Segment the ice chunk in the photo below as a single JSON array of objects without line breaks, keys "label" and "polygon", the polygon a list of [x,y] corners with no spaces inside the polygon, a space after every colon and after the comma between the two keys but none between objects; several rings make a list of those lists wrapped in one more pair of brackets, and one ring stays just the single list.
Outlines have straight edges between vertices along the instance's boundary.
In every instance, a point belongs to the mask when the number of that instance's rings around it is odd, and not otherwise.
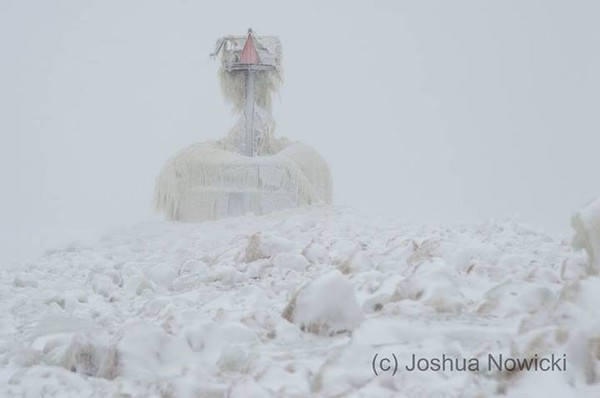
[{"label": "ice chunk", "polygon": [[151,268],[148,272],[149,278],[157,285],[165,288],[169,288],[176,277],[177,279],[177,270],[169,264],[159,263]]},{"label": "ice chunk", "polygon": [[302,330],[317,334],[333,334],[352,330],[360,324],[363,318],[363,314],[360,308],[354,293],[353,287],[345,277],[338,271],[332,271],[312,281],[300,288],[284,310],[283,317],[289,321],[299,326]]},{"label": "ice chunk", "polygon": [[195,323],[185,329],[184,334],[186,341],[193,351],[200,352],[203,360],[212,365],[219,363],[220,367],[225,368],[233,368],[232,361],[238,361],[239,366],[248,359],[244,347],[250,347],[259,340],[256,333],[241,323],[231,322],[220,325],[212,321]]},{"label": "ice chunk", "polygon": [[273,263],[276,267],[281,268],[286,268],[295,270],[299,271],[303,271],[310,265],[308,261],[304,256],[300,254],[288,253],[278,253],[273,258]]},{"label": "ice chunk", "polygon": [[184,364],[191,351],[185,342],[166,333],[162,328],[155,325],[140,322],[126,326],[119,334],[116,339],[109,347],[98,370],[98,376],[110,379],[120,376],[127,377],[147,377],[152,378],[172,372],[177,373]]},{"label": "ice chunk", "polygon": [[593,274],[599,274],[600,268],[600,196],[587,204],[581,209],[573,214],[571,222],[572,226],[575,230],[575,234],[572,243],[575,248],[585,249],[588,255],[589,267],[589,272]]},{"label": "ice chunk", "polygon": [[278,254],[292,251],[294,248],[293,242],[280,236],[270,233],[257,233],[250,236],[245,252],[244,260],[247,262],[252,262],[260,259],[264,259],[272,257]]},{"label": "ice chunk", "polygon": [[106,347],[99,338],[95,338],[90,334],[78,333],[73,336],[62,360],[62,365],[71,371],[91,376],[95,376],[106,353]]}]

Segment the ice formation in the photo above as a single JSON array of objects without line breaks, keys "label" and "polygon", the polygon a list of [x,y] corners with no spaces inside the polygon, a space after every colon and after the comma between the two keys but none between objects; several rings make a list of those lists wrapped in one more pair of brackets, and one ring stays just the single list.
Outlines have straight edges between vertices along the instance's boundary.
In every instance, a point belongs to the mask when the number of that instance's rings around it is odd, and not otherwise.
[{"label": "ice formation", "polygon": [[574,247],[583,249],[587,252],[589,264],[589,272],[595,274],[600,273],[600,197],[589,202],[581,209],[573,214],[571,222],[572,226],[575,230],[575,235],[573,241]]},{"label": "ice formation", "polygon": [[[101,241],[89,245],[75,244],[53,250],[35,261],[16,267],[0,267],[0,397],[232,397],[576,397],[598,397],[600,382],[600,276],[588,274],[585,256],[574,252],[563,237],[554,237],[511,221],[494,222],[456,227],[411,225],[337,206],[311,206],[280,211],[262,216],[228,218],[209,223],[150,223],[109,233]],[[424,357],[480,358],[481,371],[425,371],[375,375],[372,370],[374,354],[387,359],[393,353],[406,366],[412,354]],[[567,354],[566,371],[489,371],[483,364],[489,353],[517,358]]]},{"label": "ice formation", "polygon": [[321,202],[331,203],[331,178],[328,166],[321,156],[311,147],[274,136],[275,125],[271,112],[271,97],[282,81],[281,46],[279,39],[271,36],[257,37],[250,30],[247,36],[227,36],[218,40],[212,55],[222,58],[219,74],[223,93],[239,116],[238,121],[224,139],[196,144],[184,149],[167,162],[157,180],[155,196],[156,207],[172,220],[199,221],[241,215],[248,213],[263,214],[276,210]]}]

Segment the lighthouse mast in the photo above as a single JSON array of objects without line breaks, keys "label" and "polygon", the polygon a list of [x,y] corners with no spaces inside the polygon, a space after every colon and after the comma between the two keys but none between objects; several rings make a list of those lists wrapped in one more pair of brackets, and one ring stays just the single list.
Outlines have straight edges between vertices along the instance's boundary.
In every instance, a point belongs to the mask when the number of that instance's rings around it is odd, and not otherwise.
[{"label": "lighthouse mast", "polygon": [[246,40],[238,60],[228,65],[226,70],[233,71],[245,71],[245,99],[244,116],[245,120],[243,136],[239,139],[239,152],[246,156],[257,156],[257,147],[256,132],[254,126],[255,102],[255,75],[257,71],[274,70],[273,65],[263,64],[261,61],[255,45],[255,39],[253,35],[252,29],[249,29]]},{"label": "lighthouse mast", "polygon": [[249,29],[247,39],[240,57],[240,64],[247,65],[246,69],[245,90],[246,94],[244,115],[245,119],[245,127],[244,136],[240,143],[241,144],[240,153],[247,156],[256,156],[256,151],[254,125],[254,112],[255,104],[254,91],[255,65],[260,65],[260,59],[255,47],[251,29]]},{"label": "lighthouse mast", "polygon": [[[241,50],[228,50],[226,44],[228,40],[236,41],[239,37],[231,36],[227,36],[218,41],[214,51],[211,55],[215,56],[222,50],[228,54],[223,61],[223,66],[225,71],[233,74],[243,72],[245,76],[244,121],[243,128],[237,140],[238,145],[237,152],[248,157],[257,156],[258,150],[257,144],[259,139],[258,135],[263,133],[255,129],[255,110],[256,106],[255,89],[255,81],[257,73],[261,71],[276,71],[275,65],[267,60],[266,64],[261,60],[256,45],[260,43],[260,38],[254,37],[252,29],[248,29],[244,44]],[[243,40],[243,36],[239,39]]]}]

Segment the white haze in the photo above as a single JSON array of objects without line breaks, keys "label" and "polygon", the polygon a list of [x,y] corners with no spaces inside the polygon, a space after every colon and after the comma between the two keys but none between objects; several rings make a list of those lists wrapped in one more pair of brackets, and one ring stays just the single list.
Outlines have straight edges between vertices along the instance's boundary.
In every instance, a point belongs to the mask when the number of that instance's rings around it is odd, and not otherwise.
[{"label": "white haze", "polygon": [[554,233],[568,235],[570,213],[600,192],[600,51],[600,3],[593,1],[471,1],[283,2],[279,1],[213,2],[189,1],[33,1],[1,0],[0,13],[0,261],[29,260],[46,247],[73,239],[87,239],[106,229],[160,217],[153,212],[152,199],[155,176],[168,158],[190,143],[224,136],[236,120],[221,95],[217,78],[218,64],[207,57],[216,39],[225,34],[243,34],[249,26],[259,34],[279,34],[283,43],[285,80],[274,110],[278,134],[313,145],[328,161],[333,172],[334,202],[423,223],[480,222],[509,215]]}]

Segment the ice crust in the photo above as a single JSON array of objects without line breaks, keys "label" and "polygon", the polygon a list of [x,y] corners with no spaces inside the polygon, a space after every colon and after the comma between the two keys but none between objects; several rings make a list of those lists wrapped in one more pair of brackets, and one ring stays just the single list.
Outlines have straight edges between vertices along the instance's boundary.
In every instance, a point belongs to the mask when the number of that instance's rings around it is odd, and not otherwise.
[{"label": "ice crust", "polygon": [[[586,253],[573,250],[568,242],[509,220],[451,227],[414,225],[369,215],[345,207],[316,206],[195,224],[170,222],[152,223],[109,233],[95,245],[74,244],[53,250],[34,262],[0,270],[0,397],[44,396],[48,397],[119,396],[146,397],[322,397],[337,396],[388,397],[547,396],[596,397],[600,388],[600,277],[589,273]],[[395,355],[405,363],[413,353],[427,357],[445,355],[484,358],[489,352],[521,356],[567,353],[568,367],[566,372],[402,372],[394,376],[372,374],[373,355]]]}]

